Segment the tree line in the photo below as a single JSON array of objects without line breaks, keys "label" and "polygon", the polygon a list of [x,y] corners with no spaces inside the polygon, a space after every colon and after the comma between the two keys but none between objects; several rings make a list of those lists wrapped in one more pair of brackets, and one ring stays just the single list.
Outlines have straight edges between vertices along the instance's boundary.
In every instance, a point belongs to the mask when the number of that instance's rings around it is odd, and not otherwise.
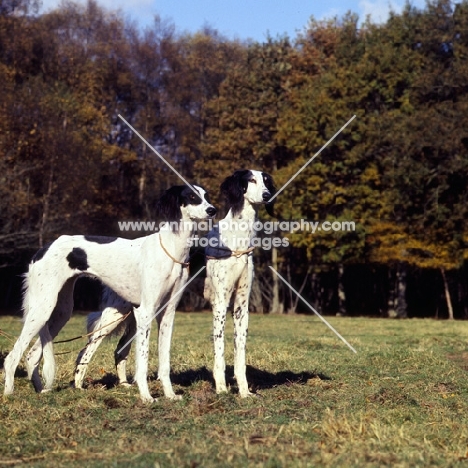
[{"label": "tree line", "polygon": [[[447,0],[430,1],[423,10],[408,4],[401,13],[391,13],[385,24],[361,23],[353,13],[320,22],[313,18],[297,37],[268,37],[263,43],[227,39],[209,26],[193,34],[178,32],[174,24],[156,16],[151,27],[142,30],[130,21],[90,0],[85,6],[68,1],[49,13],[38,14],[38,4],[31,0],[0,0],[0,297],[0,309],[14,306],[19,300],[19,278],[35,249],[63,234],[119,235],[118,220],[151,219],[153,203],[165,188],[181,182],[118,117],[123,115],[183,176],[205,186],[220,207],[219,184],[236,168],[257,168],[271,173],[280,188],[355,114],[356,118],[277,198],[275,213],[278,220],[355,221],[356,229],[350,232],[301,231],[275,234],[288,238],[290,247],[256,251],[256,275],[251,304],[256,311],[289,312],[306,310],[294,294],[270,273],[268,264],[276,269],[316,307],[324,312],[350,315],[468,317],[467,251],[468,109],[468,2],[453,5]],[[182,308],[205,307],[198,284],[183,299]]]}]

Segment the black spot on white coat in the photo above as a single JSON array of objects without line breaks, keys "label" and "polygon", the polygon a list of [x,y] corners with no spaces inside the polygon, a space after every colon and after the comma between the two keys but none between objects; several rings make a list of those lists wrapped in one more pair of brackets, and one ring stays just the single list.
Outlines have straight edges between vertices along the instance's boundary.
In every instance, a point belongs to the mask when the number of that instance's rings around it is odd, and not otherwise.
[{"label": "black spot on white coat", "polygon": [[100,244],[106,244],[114,242],[119,238],[115,237],[97,236],[93,235],[87,235],[83,238],[89,242],[92,242]]},{"label": "black spot on white coat", "polygon": [[82,271],[86,271],[89,267],[87,260],[87,255],[84,249],[76,247],[68,254],[66,258],[68,261],[70,269],[76,269]]}]

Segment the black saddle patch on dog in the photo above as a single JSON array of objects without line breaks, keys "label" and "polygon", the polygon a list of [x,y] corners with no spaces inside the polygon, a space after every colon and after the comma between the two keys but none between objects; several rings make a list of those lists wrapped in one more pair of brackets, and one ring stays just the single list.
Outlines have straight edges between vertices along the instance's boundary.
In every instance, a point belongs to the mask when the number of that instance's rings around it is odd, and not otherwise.
[{"label": "black saddle patch on dog", "polygon": [[119,238],[117,237],[113,237],[90,235],[85,235],[84,238],[87,241],[96,243],[101,244],[106,244],[111,243],[117,240]]},{"label": "black saddle patch on dog", "polygon": [[87,255],[85,251],[81,248],[75,247],[71,251],[66,258],[68,261],[70,269],[77,269],[82,271],[86,271],[89,267],[87,260]]},{"label": "black saddle patch on dog", "polygon": [[34,263],[42,259],[48,250],[51,244],[52,243],[48,243],[37,251],[32,258],[31,264],[32,263]]}]

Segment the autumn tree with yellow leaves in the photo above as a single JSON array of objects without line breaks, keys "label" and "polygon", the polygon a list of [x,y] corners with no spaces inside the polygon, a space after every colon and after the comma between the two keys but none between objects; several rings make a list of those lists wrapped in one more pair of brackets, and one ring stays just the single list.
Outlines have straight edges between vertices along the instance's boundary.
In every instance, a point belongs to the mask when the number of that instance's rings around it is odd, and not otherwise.
[{"label": "autumn tree with yellow leaves", "polygon": [[34,250],[65,232],[121,235],[116,221],[126,219],[151,219],[153,202],[166,187],[181,182],[118,117],[123,116],[183,174],[206,187],[219,206],[219,183],[235,169],[254,168],[272,173],[279,188],[291,179],[353,115],[357,117],[277,196],[275,220],[354,221],[357,229],[343,232],[303,231],[274,233],[288,239],[290,247],[256,251],[256,277],[252,302],[254,309],[274,312],[302,310],[298,299],[272,277],[267,266],[273,264],[308,300],[325,313],[370,314],[382,316],[468,317],[467,249],[468,111],[468,2],[453,5],[447,0],[433,0],[422,9],[407,5],[401,13],[392,13],[383,25],[360,20],[353,13],[320,22],[311,18],[306,28],[295,37],[269,37],[262,43],[228,40],[209,27],[194,34],[178,33],[176,25],[157,17],[144,31],[92,0],[83,5],[68,2],[47,13],[37,14],[37,3],[28,0],[0,1],[0,297],[0,308],[10,305],[17,273],[23,271]]}]

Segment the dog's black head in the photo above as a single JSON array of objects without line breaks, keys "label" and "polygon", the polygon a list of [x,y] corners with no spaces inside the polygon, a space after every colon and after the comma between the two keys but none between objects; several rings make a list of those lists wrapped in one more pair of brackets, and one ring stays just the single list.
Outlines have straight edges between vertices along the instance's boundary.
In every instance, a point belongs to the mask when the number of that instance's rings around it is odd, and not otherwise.
[{"label": "dog's black head", "polygon": [[[276,189],[272,176],[262,171],[262,175],[264,184],[268,191],[269,195],[268,196],[266,192],[265,191],[264,196],[266,196],[265,201],[267,201],[271,199],[275,194],[276,193]],[[273,200],[272,202],[268,203],[266,203],[265,207],[267,212],[270,216],[274,216],[274,205],[275,201]]]},{"label": "dog's black head", "polygon": [[183,185],[181,186],[174,186],[168,189],[156,203],[156,216],[161,221],[176,222],[186,218],[194,220],[199,218],[199,220],[213,218],[217,211],[210,202],[208,194],[202,187],[195,185],[191,186],[196,190],[194,191],[190,186]]},{"label": "dog's black head", "polygon": [[228,207],[232,210],[233,214],[235,215],[241,212],[244,204],[244,194],[246,193],[249,181],[251,177],[251,170],[239,170],[234,172],[234,174],[226,178],[222,183],[220,187],[221,193],[225,196]]},{"label": "dog's black head", "polygon": [[268,174],[263,172],[250,170],[238,170],[232,175],[226,178],[221,185],[221,193],[225,196],[228,206],[232,211],[233,215],[237,215],[242,211],[244,204],[244,200],[248,201],[252,204],[266,204],[267,212],[273,216],[273,203],[266,203],[276,192],[272,177]]}]

